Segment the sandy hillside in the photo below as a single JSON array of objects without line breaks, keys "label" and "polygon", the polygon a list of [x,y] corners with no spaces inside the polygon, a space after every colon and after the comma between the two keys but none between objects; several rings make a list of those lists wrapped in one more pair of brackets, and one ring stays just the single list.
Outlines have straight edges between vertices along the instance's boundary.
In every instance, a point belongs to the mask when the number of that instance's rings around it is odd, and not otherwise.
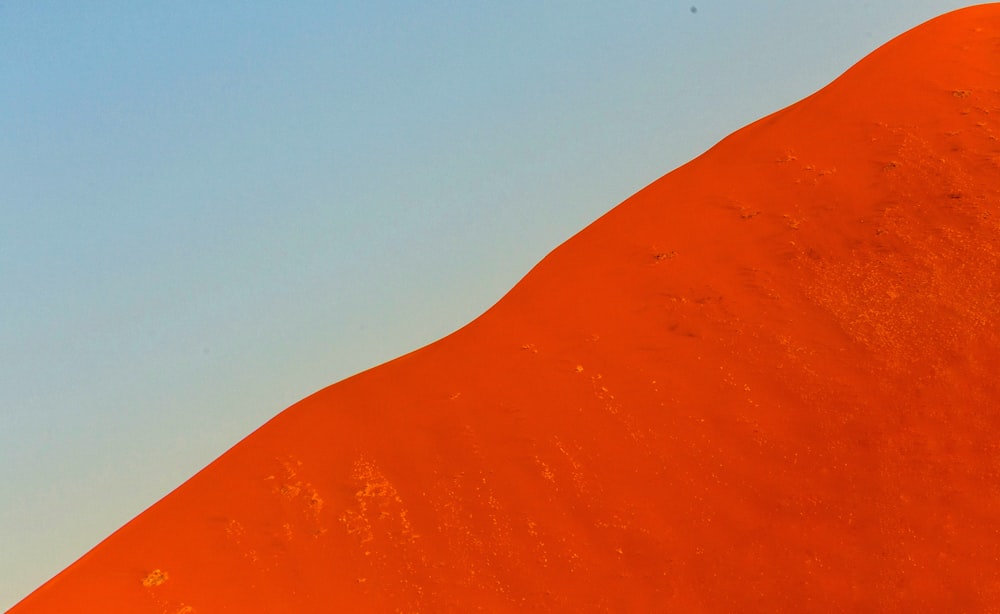
[{"label": "sandy hillside", "polygon": [[497,305],[473,323],[436,343],[329,387],[290,407],[12,609],[13,614],[96,612],[177,614],[277,612],[668,611],[685,612],[988,611],[1000,604],[1000,93],[1000,3],[944,15],[886,44],[818,93],[733,134],[702,156],[648,186],[552,252]]}]

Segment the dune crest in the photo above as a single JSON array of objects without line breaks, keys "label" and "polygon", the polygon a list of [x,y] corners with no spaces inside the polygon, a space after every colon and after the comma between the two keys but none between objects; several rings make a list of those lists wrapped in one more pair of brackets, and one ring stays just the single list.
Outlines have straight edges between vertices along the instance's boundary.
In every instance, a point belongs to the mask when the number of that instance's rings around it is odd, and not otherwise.
[{"label": "dune crest", "polygon": [[815,95],[737,131],[700,157],[651,184],[553,251],[492,309],[463,329],[429,346],[326,388],[284,411],[14,607],[13,614],[91,611],[142,613],[397,611],[984,611],[1000,603],[1000,213],[1000,3],[945,14],[889,42]]}]

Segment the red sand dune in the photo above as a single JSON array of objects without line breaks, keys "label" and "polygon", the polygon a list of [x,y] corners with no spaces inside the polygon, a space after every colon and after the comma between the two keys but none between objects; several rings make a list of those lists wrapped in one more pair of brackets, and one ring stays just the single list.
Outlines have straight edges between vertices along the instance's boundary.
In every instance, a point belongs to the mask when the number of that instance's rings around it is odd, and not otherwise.
[{"label": "red sand dune", "polygon": [[439,342],[329,387],[287,409],[16,606],[14,614],[92,612],[155,613],[417,611],[1000,611],[1000,18],[1000,3],[946,14],[886,44],[818,93],[735,133],[694,161],[653,183],[554,251],[487,314]]}]

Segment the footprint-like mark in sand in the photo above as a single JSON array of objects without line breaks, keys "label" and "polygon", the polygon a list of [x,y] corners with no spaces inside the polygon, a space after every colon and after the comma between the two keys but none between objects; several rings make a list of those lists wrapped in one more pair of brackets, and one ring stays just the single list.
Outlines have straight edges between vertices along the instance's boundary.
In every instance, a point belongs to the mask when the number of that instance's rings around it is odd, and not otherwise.
[{"label": "footprint-like mark in sand", "polygon": [[166,572],[159,569],[154,569],[142,579],[142,585],[147,588],[157,587],[165,583],[169,579],[169,575]]},{"label": "footprint-like mark in sand", "polygon": [[[169,580],[169,574],[164,570],[157,568],[150,572],[141,579],[141,584],[148,589],[154,589],[163,585]],[[191,606],[181,603],[167,601],[162,599],[156,598],[159,607],[164,612],[170,614],[195,614],[195,609]]]},{"label": "footprint-like mark in sand", "polygon": [[[266,479],[273,482],[272,492],[292,506],[301,515],[282,525],[282,529],[278,536],[286,540],[291,540],[297,528],[303,528],[315,538],[327,532],[322,526],[320,514],[324,506],[324,501],[320,494],[313,484],[298,477],[302,467],[302,462],[291,457],[280,462],[282,470],[276,475],[270,475]],[[300,519],[298,523],[294,521]]]},{"label": "footprint-like mark in sand", "polygon": [[361,544],[372,542],[378,537],[388,538],[395,543],[412,543],[419,537],[413,530],[407,515],[407,510],[397,490],[372,461],[365,459],[359,459],[353,464],[352,479],[360,488],[354,493],[355,505],[342,513],[340,519],[344,524],[348,533],[356,536]]}]

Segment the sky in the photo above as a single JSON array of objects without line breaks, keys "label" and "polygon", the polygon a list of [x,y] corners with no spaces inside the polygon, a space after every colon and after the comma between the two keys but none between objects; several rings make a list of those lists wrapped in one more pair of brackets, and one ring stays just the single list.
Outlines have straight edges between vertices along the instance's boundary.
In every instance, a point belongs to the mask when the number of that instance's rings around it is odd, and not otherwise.
[{"label": "sky", "polygon": [[147,2],[0,0],[0,609],[8,608],[287,406],[321,388],[441,338],[487,310],[554,247],[655,179],[704,152],[730,132],[817,91],[882,43],[930,18],[966,3],[941,0],[780,0],[413,2]]}]

